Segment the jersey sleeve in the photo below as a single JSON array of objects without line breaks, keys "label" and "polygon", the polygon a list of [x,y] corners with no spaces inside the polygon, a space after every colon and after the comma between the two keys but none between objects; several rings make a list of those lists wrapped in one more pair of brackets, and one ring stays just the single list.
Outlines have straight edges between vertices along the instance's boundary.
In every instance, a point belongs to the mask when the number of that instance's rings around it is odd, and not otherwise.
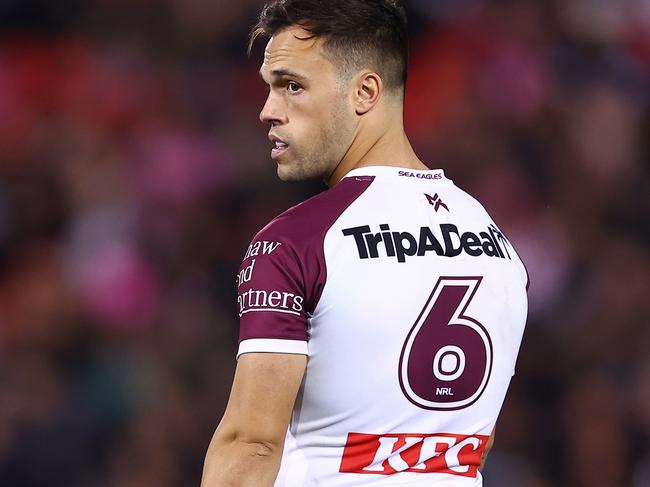
[{"label": "jersey sleeve", "polygon": [[238,357],[243,353],[256,352],[269,352],[307,354],[308,326],[305,302],[306,298],[306,286],[299,256],[291,242],[262,232],[251,243],[237,275],[238,297],[238,311],[240,319],[240,331]]},{"label": "jersey sleeve", "polygon": [[276,218],[257,234],[248,248],[237,276],[238,298],[238,311],[240,319],[239,355],[251,352],[269,352],[303,354],[308,355],[308,317],[315,311],[327,278],[327,268],[324,255],[324,241],[326,233],[339,216],[370,186],[374,178],[370,177],[344,178],[335,188],[325,191],[288,210]]}]

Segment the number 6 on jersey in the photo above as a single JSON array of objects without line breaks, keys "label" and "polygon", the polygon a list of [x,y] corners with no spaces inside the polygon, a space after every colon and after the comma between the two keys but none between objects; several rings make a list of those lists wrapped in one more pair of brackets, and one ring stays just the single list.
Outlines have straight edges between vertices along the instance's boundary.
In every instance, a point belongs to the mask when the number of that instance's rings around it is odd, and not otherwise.
[{"label": "number 6 on jersey", "polygon": [[402,391],[412,403],[424,409],[439,410],[454,410],[466,407],[474,403],[484,391],[491,372],[493,357],[492,343],[489,334],[482,324],[464,314],[481,283],[482,277],[441,277],[436,284],[423,310],[407,336],[401,352],[399,368],[399,378]]}]

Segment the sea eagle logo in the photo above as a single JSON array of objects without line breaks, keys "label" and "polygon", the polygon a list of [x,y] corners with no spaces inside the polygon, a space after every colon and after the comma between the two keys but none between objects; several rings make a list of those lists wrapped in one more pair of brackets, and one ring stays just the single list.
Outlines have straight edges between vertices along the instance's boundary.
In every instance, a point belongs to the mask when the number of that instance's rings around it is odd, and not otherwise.
[{"label": "sea eagle logo", "polygon": [[425,193],[425,197],[426,197],[428,202],[434,207],[435,212],[439,212],[438,211],[441,207],[448,211],[449,213],[449,209],[447,205],[442,201],[437,193],[435,193],[433,197]]}]

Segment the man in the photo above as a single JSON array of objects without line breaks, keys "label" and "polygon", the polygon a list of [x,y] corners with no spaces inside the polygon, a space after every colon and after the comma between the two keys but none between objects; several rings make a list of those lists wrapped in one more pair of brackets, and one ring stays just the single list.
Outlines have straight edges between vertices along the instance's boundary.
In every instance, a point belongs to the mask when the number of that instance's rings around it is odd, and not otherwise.
[{"label": "man", "polygon": [[395,0],[274,0],[265,6],[251,38],[269,36],[260,73],[270,92],[259,118],[270,126],[271,156],[283,181],[323,178],[331,188],[280,215],[259,232],[247,250],[237,278],[241,334],[237,366],[228,407],[207,452],[202,483],[203,487],[240,486],[482,486],[479,468],[491,444],[491,436],[513,371],[527,313],[527,274],[517,254],[480,204],[447,179],[441,170],[430,170],[417,158],[404,132],[402,115],[407,61],[407,34],[404,8]]}]

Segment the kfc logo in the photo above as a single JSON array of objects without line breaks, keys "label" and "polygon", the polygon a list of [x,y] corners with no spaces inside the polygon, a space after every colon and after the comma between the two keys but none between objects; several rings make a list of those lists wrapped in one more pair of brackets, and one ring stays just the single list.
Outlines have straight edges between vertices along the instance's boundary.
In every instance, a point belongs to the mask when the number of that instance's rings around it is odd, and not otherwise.
[{"label": "kfc logo", "polygon": [[430,434],[392,434],[378,435],[359,433],[349,433],[345,447],[339,471],[345,473],[390,475],[400,472],[427,473],[444,473],[469,477],[476,477],[478,468],[489,437],[484,435],[457,435],[444,433]]}]

